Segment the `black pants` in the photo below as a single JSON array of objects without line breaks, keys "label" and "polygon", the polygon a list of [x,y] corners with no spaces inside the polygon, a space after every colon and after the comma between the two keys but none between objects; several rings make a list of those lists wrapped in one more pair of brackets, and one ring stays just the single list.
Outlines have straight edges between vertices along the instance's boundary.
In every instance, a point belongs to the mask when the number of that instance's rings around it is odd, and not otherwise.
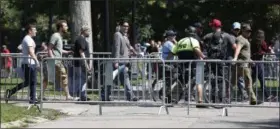
[{"label": "black pants", "polygon": [[16,93],[18,91],[28,86],[30,86],[30,101],[31,103],[36,101],[36,92],[37,74],[36,68],[35,66],[31,66],[26,64],[23,64],[22,67],[22,69],[24,73],[24,82],[17,85],[17,86],[10,90],[10,94],[12,95]]}]

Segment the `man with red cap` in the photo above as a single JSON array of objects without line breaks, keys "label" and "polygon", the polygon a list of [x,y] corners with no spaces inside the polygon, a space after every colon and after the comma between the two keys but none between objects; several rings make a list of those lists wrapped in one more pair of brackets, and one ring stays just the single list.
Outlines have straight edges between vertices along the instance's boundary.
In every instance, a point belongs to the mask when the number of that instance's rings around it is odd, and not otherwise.
[{"label": "man with red cap", "polygon": [[[221,21],[217,19],[213,19],[209,24],[210,27],[212,28],[213,32],[206,34],[203,38],[204,44],[206,48],[207,55],[209,59],[232,60],[231,59],[233,56],[233,51],[235,47],[235,42],[234,38],[227,33],[222,31],[221,26],[222,28],[222,24]],[[226,68],[223,71],[223,65],[219,63],[211,63],[211,69],[210,69],[215,75],[216,76],[224,77],[227,78],[228,77]],[[224,80],[218,80],[219,87],[221,87],[223,82],[222,81]],[[214,87],[216,87],[216,81],[212,80],[214,81],[210,84]],[[222,100],[222,93],[219,92],[219,97],[220,98],[217,99]],[[216,94],[212,94],[212,100],[215,95]],[[223,90],[220,88],[219,88],[219,91]],[[214,90],[215,90],[215,88],[211,88]],[[217,74],[216,72],[217,70]]]}]

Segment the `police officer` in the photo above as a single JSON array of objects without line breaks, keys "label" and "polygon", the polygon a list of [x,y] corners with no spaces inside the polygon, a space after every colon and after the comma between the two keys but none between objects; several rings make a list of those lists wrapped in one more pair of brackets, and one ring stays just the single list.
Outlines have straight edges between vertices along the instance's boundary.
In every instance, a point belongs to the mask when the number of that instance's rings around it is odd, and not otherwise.
[{"label": "police officer", "polygon": [[[176,44],[175,45],[172,51],[173,54],[178,56],[178,59],[181,60],[203,60],[205,57],[201,50],[201,47],[199,41],[193,36],[196,36],[195,29],[193,26],[189,26],[185,31],[186,31],[187,35],[186,37],[182,39]],[[198,94],[198,103],[202,103],[203,102],[202,97],[203,92],[202,91],[202,83],[203,85],[202,78],[203,76],[199,75],[203,72],[203,63],[197,63],[196,66],[197,67],[196,72],[196,83]],[[189,63],[183,63],[185,64],[180,64],[181,68],[184,70],[189,67]],[[186,78],[183,80],[188,80],[188,76],[186,74],[182,77]],[[190,73],[192,74],[191,77],[195,76],[194,75],[193,72]],[[194,68],[193,63],[191,67]],[[194,71],[193,69],[192,71]]]}]

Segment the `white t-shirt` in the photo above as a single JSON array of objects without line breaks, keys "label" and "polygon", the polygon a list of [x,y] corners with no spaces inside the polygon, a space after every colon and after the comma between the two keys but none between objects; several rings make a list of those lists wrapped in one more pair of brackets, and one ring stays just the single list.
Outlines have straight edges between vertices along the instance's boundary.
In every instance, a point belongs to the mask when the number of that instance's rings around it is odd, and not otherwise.
[{"label": "white t-shirt", "polygon": [[[26,35],[23,40],[21,44],[22,48],[22,53],[24,57],[31,57],[29,54],[29,48],[32,47],[33,47],[34,51],[35,51],[36,44],[35,43],[31,36],[27,35]],[[30,58],[24,58],[22,62],[22,64],[35,64],[35,60]]]}]

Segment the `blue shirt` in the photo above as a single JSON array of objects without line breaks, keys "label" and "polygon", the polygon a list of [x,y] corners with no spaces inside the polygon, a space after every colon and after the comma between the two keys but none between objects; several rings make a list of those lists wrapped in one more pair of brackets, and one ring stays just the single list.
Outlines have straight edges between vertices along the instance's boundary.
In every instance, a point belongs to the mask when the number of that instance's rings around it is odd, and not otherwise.
[{"label": "blue shirt", "polygon": [[[171,41],[167,41],[163,44],[162,49],[162,57],[165,61],[166,59],[167,58],[169,53],[171,53],[174,46],[174,45]],[[173,60],[174,58],[174,56],[172,56],[170,60]]]}]

